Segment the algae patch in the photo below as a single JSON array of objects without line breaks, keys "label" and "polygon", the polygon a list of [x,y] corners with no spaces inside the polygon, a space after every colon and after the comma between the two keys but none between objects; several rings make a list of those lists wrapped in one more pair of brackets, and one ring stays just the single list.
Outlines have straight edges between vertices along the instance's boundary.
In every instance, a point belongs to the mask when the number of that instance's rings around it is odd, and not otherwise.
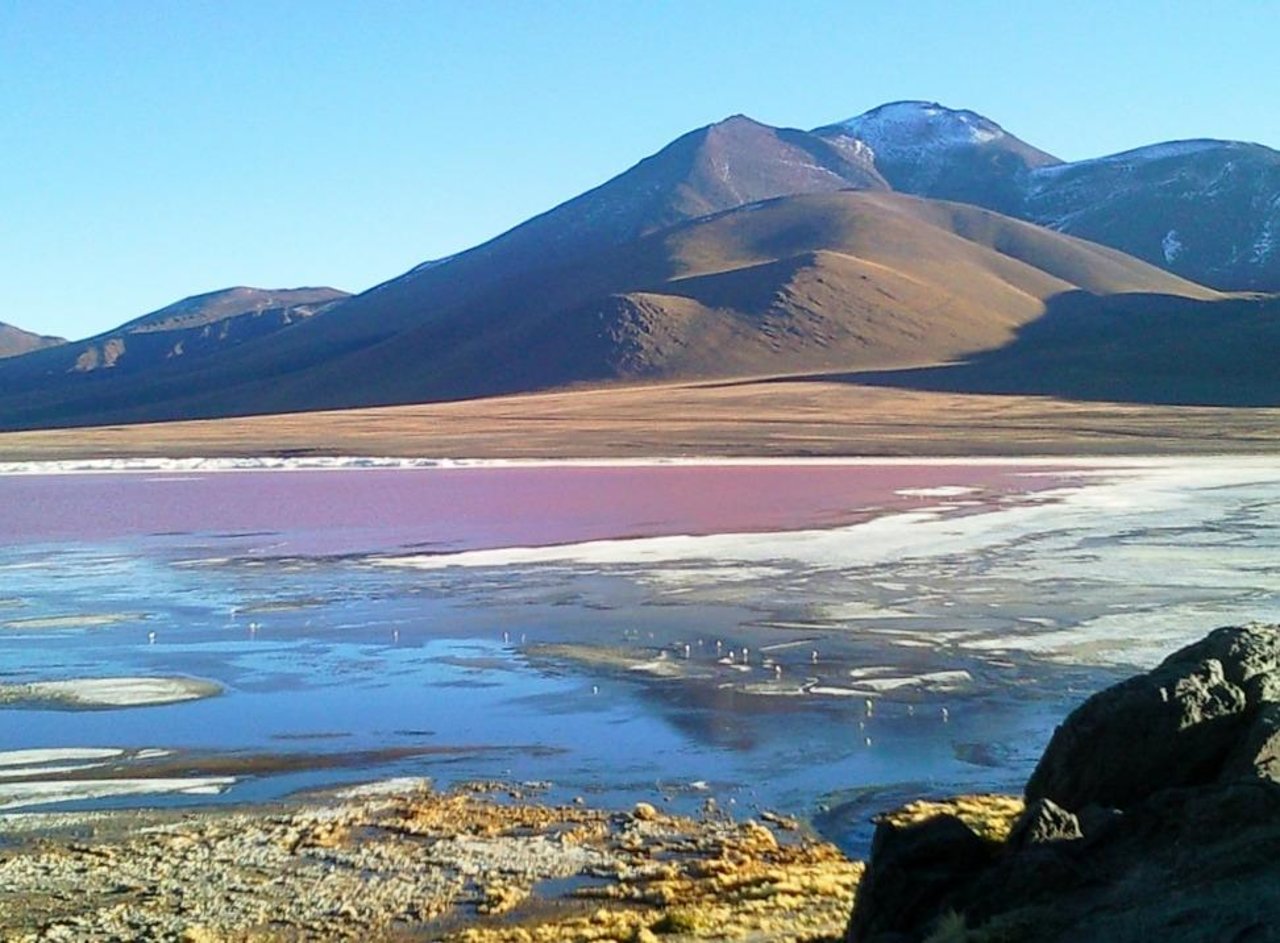
[{"label": "algae patch", "polygon": [[952,815],[958,818],[980,837],[992,842],[1004,842],[1024,808],[1024,802],[1021,797],[995,794],[974,794],[953,797],[941,800],[917,800],[877,817],[876,822],[884,822],[901,827],[922,822],[940,815]]}]

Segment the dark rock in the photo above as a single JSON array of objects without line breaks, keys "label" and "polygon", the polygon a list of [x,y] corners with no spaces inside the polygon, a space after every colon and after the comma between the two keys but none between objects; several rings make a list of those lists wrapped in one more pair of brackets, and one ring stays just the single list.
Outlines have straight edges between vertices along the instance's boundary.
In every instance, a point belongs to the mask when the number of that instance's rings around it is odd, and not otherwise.
[{"label": "dark rock", "polygon": [[1091,804],[1080,810],[1076,815],[1082,834],[1087,844],[1103,839],[1109,834],[1121,823],[1124,817],[1124,813],[1117,809]]},{"label": "dark rock", "polygon": [[1083,838],[1083,832],[1077,816],[1063,809],[1051,800],[1045,798],[1032,800],[1012,828],[1006,842],[1010,849],[1019,850],[1030,845],[1059,841],[1068,841]]},{"label": "dark rock", "polygon": [[945,902],[994,859],[994,849],[957,817],[943,814],[916,824],[901,826],[881,821],[873,838],[871,862],[861,885],[846,936],[847,941],[886,943],[896,939],[917,940],[945,910]]},{"label": "dark rock", "polygon": [[1254,776],[1280,783],[1280,704],[1270,703],[1262,706],[1250,727],[1244,733],[1235,749],[1225,761],[1222,774],[1223,778],[1234,778]]},{"label": "dark rock", "polygon": [[922,943],[927,939],[1053,943],[1100,939],[1113,943],[1192,943],[1226,941],[1280,943],[1280,631],[1280,625],[1220,629],[1171,656],[1149,674],[1133,678],[1090,698],[1058,728],[1026,790],[1029,804],[1002,846],[985,845],[957,821],[940,819],[907,828],[879,827],[867,874],[846,934],[847,943]]},{"label": "dark rock", "polygon": [[1253,625],[1220,629],[1169,657],[1156,669],[1096,694],[1075,710],[1057,730],[1026,787],[1027,799],[1049,798],[1070,810],[1092,804],[1125,808],[1160,789],[1209,782],[1217,778],[1237,742],[1280,680],[1280,628]]},{"label": "dark rock", "polygon": [[1262,704],[1275,703],[1280,702],[1280,672],[1251,677],[1245,684],[1246,694],[1251,703],[1256,702]]},{"label": "dark rock", "polygon": [[1156,671],[1175,665],[1191,666],[1210,660],[1220,661],[1228,680],[1237,685],[1245,685],[1255,678],[1270,679],[1273,684],[1280,685],[1280,626],[1252,623],[1248,625],[1218,628],[1201,640],[1183,648],[1168,657]]}]

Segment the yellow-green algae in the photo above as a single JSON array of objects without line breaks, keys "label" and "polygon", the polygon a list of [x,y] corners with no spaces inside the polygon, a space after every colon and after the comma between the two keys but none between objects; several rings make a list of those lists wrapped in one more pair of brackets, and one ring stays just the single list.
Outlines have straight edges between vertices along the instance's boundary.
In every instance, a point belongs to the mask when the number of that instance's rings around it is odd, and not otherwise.
[{"label": "yellow-green algae", "polygon": [[955,815],[980,837],[993,842],[1004,842],[1017,819],[1024,810],[1024,802],[1020,797],[997,794],[970,794],[939,800],[918,800],[879,816],[877,820],[900,826],[918,823],[943,814]]}]

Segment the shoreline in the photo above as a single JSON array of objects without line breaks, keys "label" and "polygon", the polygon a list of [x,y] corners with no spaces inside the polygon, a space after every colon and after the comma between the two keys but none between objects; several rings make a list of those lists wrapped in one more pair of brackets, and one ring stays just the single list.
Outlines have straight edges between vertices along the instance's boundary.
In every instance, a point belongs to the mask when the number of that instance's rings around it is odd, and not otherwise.
[{"label": "shoreline", "polygon": [[7,839],[0,846],[0,930],[14,940],[118,937],[245,941],[321,934],[327,939],[400,940],[422,938],[469,943],[650,939],[653,932],[682,939],[713,930],[718,939],[766,941],[833,939],[843,930],[863,866],[773,812],[739,821],[710,805],[697,817],[672,815],[642,800],[624,812],[591,807],[581,801],[551,806],[506,783],[476,782],[438,793],[424,780],[393,780],[249,808],[0,815]]},{"label": "shoreline", "polygon": [[1122,456],[1111,454],[1057,456],[1050,454],[1035,455],[871,456],[675,456],[566,458],[446,458],[348,455],[317,457],[229,456],[182,457],[141,457],[9,460],[0,461],[0,477],[33,475],[102,474],[171,472],[182,473],[219,473],[261,471],[355,471],[580,468],[649,468],[904,467],[1063,467],[1078,469],[1160,468],[1228,460],[1244,464],[1273,465],[1280,460],[1280,455],[1227,453],[1139,454]]}]

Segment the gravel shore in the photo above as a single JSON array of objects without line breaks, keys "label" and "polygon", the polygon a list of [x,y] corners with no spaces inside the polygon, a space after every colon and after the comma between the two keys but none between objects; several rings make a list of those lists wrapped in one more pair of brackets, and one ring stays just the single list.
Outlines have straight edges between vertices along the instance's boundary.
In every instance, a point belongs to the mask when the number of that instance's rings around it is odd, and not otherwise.
[{"label": "gravel shore", "polygon": [[710,805],[699,819],[671,816],[644,802],[627,812],[608,812],[579,803],[556,807],[537,802],[537,788],[479,783],[441,793],[422,781],[397,781],[283,805],[237,810],[165,810],[0,815],[0,937],[17,941],[100,940],[240,941],[329,939],[491,941],[714,939],[766,941],[837,939],[844,928],[862,866],[778,815],[738,823]]}]

